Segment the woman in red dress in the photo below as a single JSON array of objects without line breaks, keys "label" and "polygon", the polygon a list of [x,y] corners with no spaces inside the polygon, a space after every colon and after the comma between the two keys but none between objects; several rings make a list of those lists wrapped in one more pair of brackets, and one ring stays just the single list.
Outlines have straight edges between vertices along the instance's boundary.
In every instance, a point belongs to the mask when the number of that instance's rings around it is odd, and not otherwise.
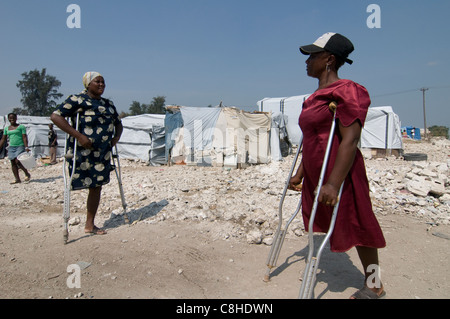
[{"label": "woman in red dress", "polygon": [[[364,87],[352,81],[338,78],[338,70],[345,62],[352,63],[347,57],[353,50],[353,45],[348,39],[338,33],[326,33],[311,45],[299,47],[302,53],[309,56],[306,62],[308,76],[319,79],[318,88],[304,103],[299,122],[303,135],[302,161],[296,173],[290,180],[290,189],[301,190],[296,185],[302,184],[302,212],[305,226],[307,229],[314,199],[314,192],[317,186],[334,114],[328,109],[331,101],[337,102],[335,133],[323,185],[319,193],[317,211],[313,226],[315,232],[328,232],[333,206],[340,200],[334,232],[330,239],[331,252],[343,252],[355,247],[361,260],[366,278],[364,288],[355,293],[351,298],[382,298],[385,293],[379,277],[375,278],[375,284],[368,282],[374,279],[374,265],[376,268],[375,277],[378,273],[378,248],[383,248],[386,244],[382,231],[373,212],[363,156],[357,147],[370,102],[369,94]],[[341,197],[338,200],[338,192],[343,181],[344,185]]]}]

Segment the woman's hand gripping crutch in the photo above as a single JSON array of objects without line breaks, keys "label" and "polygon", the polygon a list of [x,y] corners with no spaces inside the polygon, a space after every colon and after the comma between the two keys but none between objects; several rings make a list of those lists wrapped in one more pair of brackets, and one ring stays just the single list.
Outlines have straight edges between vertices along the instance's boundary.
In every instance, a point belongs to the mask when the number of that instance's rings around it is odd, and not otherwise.
[{"label": "woman's hand gripping crutch", "polygon": [[333,231],[339,206],[339,200],[341,196],[343,187],[343,182],[341,185],[336,199],[331,202],[327,202],[328,205],[334,204],[334,206],[329,229],[318,250],[316,255],[314,257],[314,234],[313,229],[314,221],[319,201],[319,197],[323,183],[324,178],[331,148],[335,131],[336,123],[336,111],[337,105],[334,101],[329,104],[329,108],[333,113],[333,119],[331,127],[324,159],[321,170],[317,188],[316,188],[314,201],[309,222],[309,250],[306,267],[304,274],[300,291],[299,298],[303,299],[307,299],[311,298],[314,288],[316,276],[321,254]]}]

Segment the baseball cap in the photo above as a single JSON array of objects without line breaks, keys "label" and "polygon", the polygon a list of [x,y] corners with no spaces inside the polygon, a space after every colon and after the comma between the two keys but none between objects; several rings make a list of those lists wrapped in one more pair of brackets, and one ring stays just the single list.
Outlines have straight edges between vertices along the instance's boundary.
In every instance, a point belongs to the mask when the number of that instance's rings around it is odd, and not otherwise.
[{"label": "baseball cap", "polygon": [[304,55],[309,55],[313,53],[327,51],[343,59],[347,63],[351,64],[354,62],[352,60],[348,59],[348,55],[355,49],[351,41],[342,35],[338,33],[329,32],[324,34],[316,40],[313,44],[302,46],[301,45],[300,50]]}]

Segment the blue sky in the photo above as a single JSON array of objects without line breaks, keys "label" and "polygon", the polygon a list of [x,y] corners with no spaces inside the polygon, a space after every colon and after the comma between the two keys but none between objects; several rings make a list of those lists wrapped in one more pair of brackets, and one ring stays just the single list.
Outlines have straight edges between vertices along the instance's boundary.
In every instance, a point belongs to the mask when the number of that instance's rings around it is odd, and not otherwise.
[{"label": "blue sky", "polygon": [[[248,109],[256,106],[256,102],[266,97],[282,97],[312,93],[317,87],[317,80],[306,76],[305,58],[298,50],[299,45],[312,43],[322,34],[329,31],[344,34],[354,43],[355,49],[351,56],[355,63],[342,67],[340,77],[351,79],[365,86],[372,97],[372,106],[391,105],[404,125],[424,127],[421,87],[426,87],[426,112],[427,126],[438,125],[450,126],[450,78],[450,65],[447,59],[450,51],[448,16],[450,12],[450,0],[369,0],[312,1],[264,0],[125,0],[88,0],[3,0],[0,5],[0,114],[6,114],[15,107],[21,107],[21,95],[16,85],[23,72],[44,68],[63,83],[59,90],[65,96],[82,91],[82,75],[87,71],[98,71],[104,75],[107,86],[104,96],[112,99],[120,111],[127,111],[133,100],[148,104],[154,96],[166,95],[166,104],[193,106],[218,105],[222,100],[225,105]],[[71,3],[79,5],[81,12],[81,28],[68,28],[66,21],[71,13],[65,11]],[[368,28],[366,20],[372,14],[365,9],[372,3],[380,6],[381,28]]]}]

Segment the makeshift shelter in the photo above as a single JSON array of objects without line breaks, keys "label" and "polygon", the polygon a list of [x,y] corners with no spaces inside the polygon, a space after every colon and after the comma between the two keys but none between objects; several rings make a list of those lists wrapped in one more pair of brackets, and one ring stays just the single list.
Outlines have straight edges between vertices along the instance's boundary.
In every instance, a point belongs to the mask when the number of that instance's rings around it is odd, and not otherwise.
[{"label": "makeshift shelter", "polygon": [[[165,134],[164,121],[165,115],[157,114],[142,114],[144,115],[131,116],[123,118],[122,121],[124,128],[121,138],[117,146],[120,158],[137,159],[145,161],[152,165],[161,165],[166,163],[165,158]],[[29,145],[31,152],[35,158],[45,157],[49,155],[48,138],[49,124],[53,123],[49,117],[26,116],[18,115],[18,123],[24,125],[27,129],[27,134]],[[54,129],[58,136],[57,158],[64,156],[65,133],[54,124]],[[0,118],[0,129],[10,124],[5,115]]]},{"label": "makeshift shelter", "polygon": [[420,128],[418,128],[410,126],[406,126],[401,128],[402,133],[402,137],[406,138],[410,138],[416,140],[421,140],[421,133]]},{"label": "makeshift shelter", "polygon": [[302,136],[301,130],[300,130],[298,125],[298,121],[302,108],[303,102],[311,95],[307,94],[303,95],[289,97],[269,98],[265,98],[257,102],[258,110],[262,112],[272,112],[273,117],[279,116],[279,114],[283,114],[285,117],[285,125],[288,137],[289,142],[293,145],[298,145],[299,141]]},{"label": "makeshift shelter", "polygon": [[[22,115],[17,115],[17,123],[22,124],[26,127],[28,141],[28,145],[31,151],[32,155],[36,158],[46,157],[49,156],[48,138],[49,124],[53,124],[49,117],[28,116]],[[57,134],[58,147],[57,148],[57,157],[61,157],[64,153],[65,133],[54,125],[54,129]],[[2,131],[5,127],[10,125],[6,115],[0,117],[0,127]]]},{"label": "makeshift shelter", "polygon": [[120,158],[135,159],[146,161],[151,165],[156,166],[165,164],[165,131],[164,124],[165,114],[141,114],[143,115],[130,116],[122,118],[122,123],[124,128],[121,138],[117,144],[117,148]]},{"label": "makeshift shelter", "polygon": [[366,121],[361,134],[361,148],[381,149],[390,150],[403,148],[400,119],[397,114],[394,113],[392,107],[388,106],[381,107],[370,107],[366,117]]},{"label": "makeshift shelter", "polygon": [[210,108],[200,107],[168,106],[166,116],[166,152],[168,163],[184,163],[190,165],[206,165],[235,167],[245,163],[265,163],[270,162],[269,133],[271,126],[271,117],[269,113],[252,113],[243,111],[233,107],[218,107]]},{"label": "makeshift shelter", "polygon": [[[366,119],[361,135],[360,146],[362,148],[390,150],[401,150],[403,147],[400,120],[397,114],[394,113],[391,106],[383,106],[381,107],[370,107]],[[302,134],[298,124],[298,120],[300,115],[303,103],[310,95],[301,95],[299,96],[272,98],[265,98],[257,102],[258,108],[261,111],[272,112],[273,116],[280,113],[287,116],[286,125],[289,142],[297,146]]]}]

